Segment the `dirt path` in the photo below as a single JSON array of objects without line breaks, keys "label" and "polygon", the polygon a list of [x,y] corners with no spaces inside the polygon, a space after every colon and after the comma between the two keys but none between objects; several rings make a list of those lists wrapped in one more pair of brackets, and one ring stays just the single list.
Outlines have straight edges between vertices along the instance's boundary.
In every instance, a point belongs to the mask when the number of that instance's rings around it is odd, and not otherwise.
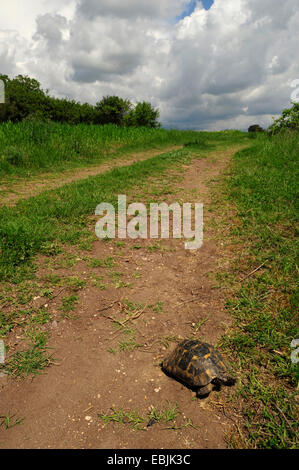
[{"label": "dirt path", "polygon": [[[216,239],[212,221],[210,186],[224,169],[235,150],[231,150],[215,152],[205,159],[196,160],[184,168],[182,180],[172,184],[173,194],[160,196],[166,201],[203,202],[205,224],[204,243],[201,249],[192,253],[184,249],[184,240],[126,240],[122,247],[117,241],[105,242],[99,240],[94,243],[92,251],[83,254],[76,249],[68,254],[77,256],[75,265],[65,268],[62,255],[50,264],[41,259],[37,282],[51,273],[61,277],[71,276],[86,281],[86,287],[77,291],[78,303],[73,313],[77,318],[61,320],[61,306],[63,297],[73,294],[72,290],[56,287],[53,300],[48,302],[47,308],[52,317],[52,323],[44,327],[50,331],[49,344],[53,349],[56,364],[48,368],[45,373],[32,380],[19,381],[2,379],[0,395],[1,411],[14,413],[19,418],[24,417],[23,423],[6,430],[0,427],[0,445],[4,448],[95,448],[99,449],[144,448],[160,449],[193,448],[226,448],[226,436],[232,428],[234,418],[226,407],[232,390],[226,386],[219,392],[212,392],[207,399],[194,400],[194,392],[162,373],[158,362],[175,347],[178,339],[192,336],[215,344],[230,325],[230,320],[224,309],[225,291],[216,287],[212,274],[229,262],[231,255],[229,248]],[[134,411],[145,419],[141,430],[134,431],[126,417],[123,425],[110,421],[106,423],[98,415],[110,415],[122,409],[127,412]],[[164,411],[177,405],[179,413],[175,421],[158,422],[147,428],[148,414],[154,407]],[[115,266],[91,267],[90,258],[114,260]],[[20,333],[16,330],[9,340],[12,347],[17,347]],[[46,298],[40,298],[30,303],[36,306],[46,303]],[[125,328],[117,331],[113,319],[120,321]],[[147,188],[149,197],[153,189]]]},{"label": "dirt path", "polygon": [[122,156],[114,160],[109,160],[101,164],[84,168],[67,170],[58,174],[56,173],[46,173],[17,182],[10,182],[10,181],[0,184],[0,207],[3,205],[14,205],[21,199],[25,199],[37,195],[46,190],[60,187],[66,184],[80,179],[84,179],[90,176],[101,174],[111,169],[128,165],[151,158],[160,154],[183,148],[180,146],[170,146],[170,147],[138,152],[129,154],[129,156]]}]

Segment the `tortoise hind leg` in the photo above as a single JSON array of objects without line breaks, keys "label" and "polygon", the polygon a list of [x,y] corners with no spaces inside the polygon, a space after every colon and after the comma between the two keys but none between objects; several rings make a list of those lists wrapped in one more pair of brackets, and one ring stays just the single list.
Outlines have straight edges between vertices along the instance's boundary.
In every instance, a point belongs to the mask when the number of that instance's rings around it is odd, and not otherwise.
[{"label": "tortoise hind leg", "polygon": [[203,387],[199,387],[196,392],[197,397],[200,398],[207,396],[211,392],[213,388],[213,384],[211,383],[209,383],[209,384]]}]

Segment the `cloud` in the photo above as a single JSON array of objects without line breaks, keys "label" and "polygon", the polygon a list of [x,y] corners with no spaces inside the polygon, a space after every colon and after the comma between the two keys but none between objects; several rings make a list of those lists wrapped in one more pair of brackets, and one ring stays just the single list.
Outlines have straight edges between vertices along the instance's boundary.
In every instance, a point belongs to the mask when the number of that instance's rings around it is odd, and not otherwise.
[{"label": "cloud", "polygon": [[33,37],[33,39],[37,39],[42,38],[46,40],[50,49],[54,48],[58,45],[63,41],[63,32],[67,32],[67,21],[65,17],[61,15],[56,14],[52,15],[48,13],[44,15],[39,15],[36,20],[36,32]]},{"label": "cloud", "polygon": [[180,13],[181,13],[188,3],[190,3],[189,0],[128,0],[124,1],[116,0],[101,0],[100,2],[97,0],[80,0],[77,8],[78,16],[82,16],[90,20],[94,19],[96,17],[102,17],[111,16],[119,18],[125,18],[131,20],[137,17],[166,18],[175,18]]},{"label": "cloud", "polygon": [[0,33],[0,44],[1,72],[5,69],[7,73],[26,73],[39,79],[44,87],[49,89],[53,95],[70,97],[82,101],[97,102],[103,95],[114,94],[136,101],[147,100],[160,108],[162,123],[167,126],[186,128],[210,129],[235,127],[244,128],[255,122],[267,127],[273,117],[290,104],[291,81],[299,77],[298,47],[299,13],[296,0],[262,0],[215,0],[211,8],[206,11],[198,0],[194,11],[179,21],[174,21],[182,12],[186,11],[190,2],[181,0],[129,0],[125,1],[115,0],[69,0],[62,9],[56,0],[51,5],[51,10],[40,9],[34,8],[35,25],[29,38],[21,40],[20,34],[3,29]]},{"label": "cloud", "polygon": [[0,74],[3,74],[11,76],[17,74],[19,70],[17,61],[20,51],[24,51],[24,45],[22,39],[16,31],[0,30]]}]

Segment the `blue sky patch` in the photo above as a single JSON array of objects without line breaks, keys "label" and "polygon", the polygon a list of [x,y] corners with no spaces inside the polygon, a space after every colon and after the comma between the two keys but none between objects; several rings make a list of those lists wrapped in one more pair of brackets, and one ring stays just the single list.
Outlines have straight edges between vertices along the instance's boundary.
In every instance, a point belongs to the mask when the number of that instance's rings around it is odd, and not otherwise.
[{"label": "blue sky patch", "polygon": [[[187,7],[186,10],[183,11],[182,14],[177,17],[176,20],[179,21],[185,17],[191,15],[195,9],[198,2],[197,0],[192,0]],[[202,3],[204,7],[206,10],[210,9],[214,1],[215,0],[202,0]]]}]

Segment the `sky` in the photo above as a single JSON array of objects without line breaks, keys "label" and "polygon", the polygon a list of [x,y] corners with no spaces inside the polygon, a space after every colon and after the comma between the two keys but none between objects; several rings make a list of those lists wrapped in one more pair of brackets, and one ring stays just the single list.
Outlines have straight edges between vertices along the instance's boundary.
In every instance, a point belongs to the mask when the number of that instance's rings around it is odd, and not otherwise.
[{"label": "sky", "polygon": [[165,127],[212,130],[234,129],[247,129],[252,123],[266,127],[290,104],[293,82],[299,79],[298,47],[299,41],[299,15],[298,0],[104,0],[11,0],[0,4],[0,72],[13,77],[21,73],[37,79],[53,96],[64,97],[94,104],[107,95],[117,95],[133,102],[149,101],[160,110],[160,120]]}]

